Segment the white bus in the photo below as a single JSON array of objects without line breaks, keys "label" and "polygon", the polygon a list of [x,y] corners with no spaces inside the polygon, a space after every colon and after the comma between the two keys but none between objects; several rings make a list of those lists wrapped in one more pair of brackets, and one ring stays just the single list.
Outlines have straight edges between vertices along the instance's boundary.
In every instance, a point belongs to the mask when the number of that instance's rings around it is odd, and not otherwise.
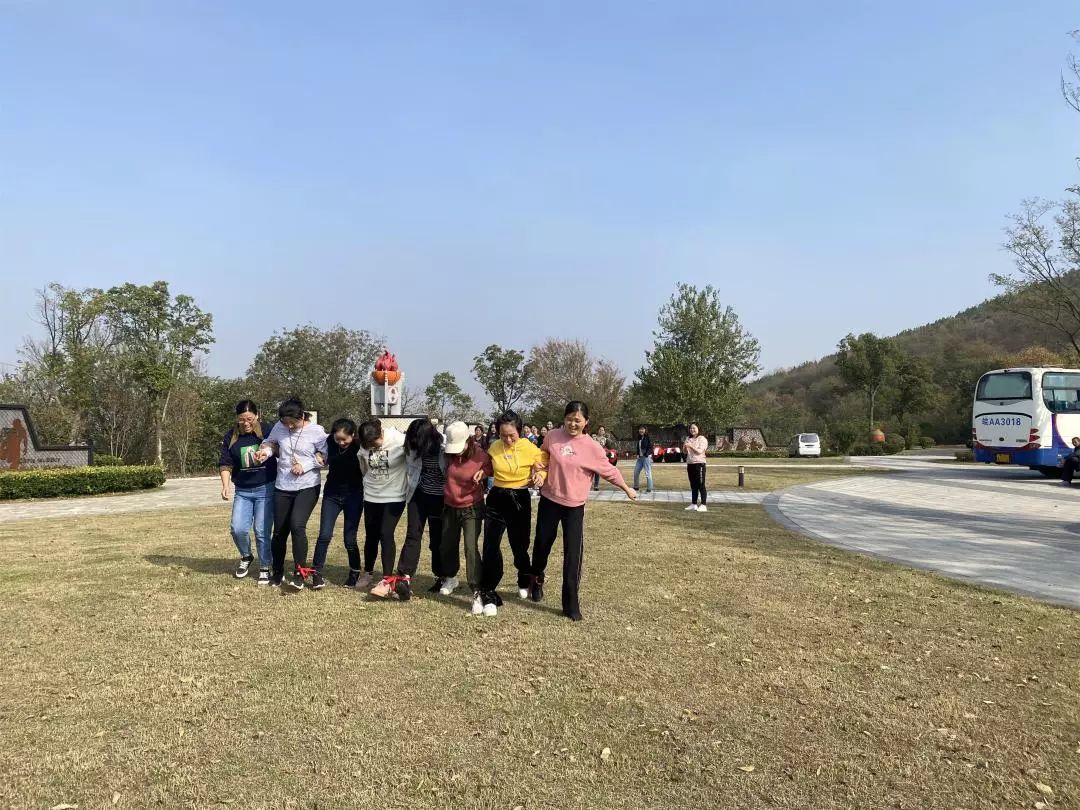
[{"label": "white bus", "polygon": [[975,460],[988,463],[1022,465],[1050,476],[1059,475],[1058,463],[1071,449],[1071,438],[1080,435],[1080,369],[1026,367],[994,370],[986,373],[979,379],[974,396],[972,437]]}]

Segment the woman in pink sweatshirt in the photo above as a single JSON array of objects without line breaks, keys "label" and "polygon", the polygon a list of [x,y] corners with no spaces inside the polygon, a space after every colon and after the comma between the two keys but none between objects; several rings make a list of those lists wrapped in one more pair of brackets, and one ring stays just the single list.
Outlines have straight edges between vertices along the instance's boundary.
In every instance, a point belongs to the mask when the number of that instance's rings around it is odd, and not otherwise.
[{"label": "woman in pink sweatshirt", "polygon": [[545,569],[560,523],[563,529],[564,551],[562,606],[564,615],[575,621],[582,620],[578,598],[583,556],[584,505],[588,497],[593,474],[597,474],[622,490],[630,500],[636,500],[636,491],[629,487],[617,467],[610,464],[602,447],[585,433],[589,418],[588,406],[584,402],[572,401],[566,405],[563,426],[547,433],[543,446],[549,457],[546,478],[540,493],[532,565],[532,584],[529,597],[536,603],[542,600]]}]

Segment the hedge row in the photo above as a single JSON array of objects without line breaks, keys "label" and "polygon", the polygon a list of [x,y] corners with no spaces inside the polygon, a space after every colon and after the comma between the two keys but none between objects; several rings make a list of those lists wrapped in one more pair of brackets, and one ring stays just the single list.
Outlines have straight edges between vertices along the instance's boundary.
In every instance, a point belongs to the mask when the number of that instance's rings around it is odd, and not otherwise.
[{"label": "hedge row", "polygon": [[165,476],[162,468],[155,466],[108,466],[104,467],[89,467],[10,471],[0,472],[0,500],[61,497],[123,492],[154,488],[164,484]]}]

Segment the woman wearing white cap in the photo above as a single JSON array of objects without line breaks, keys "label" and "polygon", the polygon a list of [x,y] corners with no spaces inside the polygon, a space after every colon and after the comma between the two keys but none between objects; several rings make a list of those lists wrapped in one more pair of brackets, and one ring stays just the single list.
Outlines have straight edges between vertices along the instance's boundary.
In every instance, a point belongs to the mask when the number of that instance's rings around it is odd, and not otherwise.
[{"label": "woman wearing white cap", "polygon": [[482,596],[482,566],[479,545],[479,537],[486,511],[483,480],[493,474],[491,458],[465,424],[461,421],[452,423],[447,427],[444,457],[446,463],[441,547],[443,580],[440,593],[445,596],[452,594],[459,584],[457,576],[460,568],[460,543],[464,536],[467,581],[473,594],[472,613],[477,616],[484,611]]}]

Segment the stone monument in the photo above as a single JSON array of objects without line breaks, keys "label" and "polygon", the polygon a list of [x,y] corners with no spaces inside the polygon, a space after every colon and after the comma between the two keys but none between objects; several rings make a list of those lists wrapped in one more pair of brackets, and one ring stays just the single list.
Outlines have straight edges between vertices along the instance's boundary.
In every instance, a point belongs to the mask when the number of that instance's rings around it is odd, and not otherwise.
[{"label": "stone monument", "polygon": [[39,440],[26,407],[21,405],[0,405],[0,471],[89,466],[92,459],[92,450],[89,445],[66,446],[45,446]]},{"label": "stone monument", "polygon": [[372,381],[370,395],[372,417],[379,419],[384,426],[394,428],[404,432],[412,421],[419,418],[429,418],[426,414],[409,415],[403,414],[404,385],[404,376],[394,355],[387,348],[378,359],[371,374]]}]

